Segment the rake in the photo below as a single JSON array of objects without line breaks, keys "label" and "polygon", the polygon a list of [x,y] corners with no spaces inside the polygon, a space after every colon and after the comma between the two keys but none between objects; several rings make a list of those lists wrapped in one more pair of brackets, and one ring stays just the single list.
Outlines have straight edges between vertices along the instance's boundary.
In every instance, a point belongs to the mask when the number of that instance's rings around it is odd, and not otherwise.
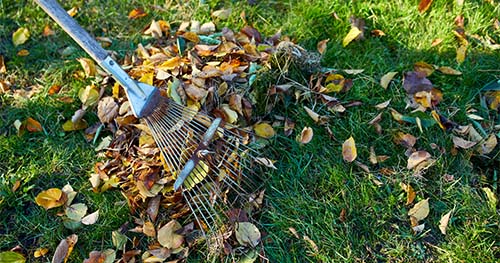
[{"label": "rake", "polygon": [[227,125],[219,118],[215,119],[160,95],[160,90],[153,86],[133,80],[84,29],[54,0],[35,0],[39,6],[57,22],[88,54],[124,88],[134,114],[138,118],[143,118],[148,126],[155,141],[160,150],[164,165],[176,178],[174,185],[174,191],[181,191],[204,236],[207,231],[216,232],[216,226],[223,224],[223,217],[229,206],[248,201],[246,198],[261,186],[256,172],[250,168],[256,160],[253,156],[257,154],[255,150],[247,146],[248,136],[241,135],[241,131]]}]

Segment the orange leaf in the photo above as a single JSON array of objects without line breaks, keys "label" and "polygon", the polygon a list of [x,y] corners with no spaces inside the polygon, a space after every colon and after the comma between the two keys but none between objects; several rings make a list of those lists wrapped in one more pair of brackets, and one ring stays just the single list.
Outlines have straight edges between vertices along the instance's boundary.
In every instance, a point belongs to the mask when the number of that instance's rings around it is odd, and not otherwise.
[{"label": "orange leaf", "polygon": [[61,86],[59,85],[54,85],[52,86],[51,86],[48,92],[49,95],[53,95],[59,92],[61,88]]},{"label": "orange leaf", "polygon": [[325,53],[327,46],[328,41],[329,43],[329,39],[327,39],[320,41],[317,45],[317,49],[320,54],[324,54],[324,51]]},{"label": "orange leaf", "polygon": [[423,13],[427,11],[431,5],[433,1],[434,0],[421,0],[419,4],[418,9],[420,13]]},{"label": "orange leaf", "polygon": [[52,35],[56,34],[55,33],[50,27],[49,25],[46,25],[43,30],[42,35],[42,36],[46,37]]},{"label": "orange leaf", "polygon": [[136,19],[141,18],[145,16],[147,16],[147,12],[146,14],[143,9],[139,8],[136,8],[129,12],[128,17],[128,19]]},{"label": "orange leaf", "polygon": [[39,132],[43,131],[43,129],[40,123],[34,119],[30,117],[26,120],[26,129],[30,132]]}]

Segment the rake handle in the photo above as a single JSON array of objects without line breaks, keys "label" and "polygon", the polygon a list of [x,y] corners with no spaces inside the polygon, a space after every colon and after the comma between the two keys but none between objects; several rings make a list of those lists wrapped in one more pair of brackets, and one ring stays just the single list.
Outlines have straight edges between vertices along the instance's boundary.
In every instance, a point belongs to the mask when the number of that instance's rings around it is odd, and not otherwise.
[{"label": "rake handle", "polygon": [[66,11],[61,7],[57,1],[53,0],[35,0],[36,3],[54,20],[62,27],[64,31],[70,35],[94,60],[100,64],[108,55],[107,53],[95,39],[89,35],[89,33],[82,28],[72,17],[68,15]]}]

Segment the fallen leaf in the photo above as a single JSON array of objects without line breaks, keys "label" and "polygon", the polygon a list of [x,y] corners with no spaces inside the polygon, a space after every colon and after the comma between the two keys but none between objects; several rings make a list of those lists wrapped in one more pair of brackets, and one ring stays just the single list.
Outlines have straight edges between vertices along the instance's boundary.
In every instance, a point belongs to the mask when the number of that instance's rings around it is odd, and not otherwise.
[{"label": "fallen leaf", "polygon": [[295,228],[291,227],[288,228],[291,233],[298,239],[300,238],[298,234],[298,233]]},{"label": "fallen leaf", "polygon": [[466,45],[462,45],[458,47],[456,51],[456,62],[460,64],[464,62],[466,57],[467,47]]},{"label": "fallen leaf", "polygon": [[112,232],[112,242],[115,247],[120,250],[124,249],[128,239],[127,239],[126,235],[122,234],[119,230],[116,230]]},{"label": "fallen leaf", "polygon": [[320,117],[321,116],[309,108],[305,106],[302,107],[306,110],[307,113],[316,123],[319,122]]},{"label": "fallen leaf", "polygon": [[74,247],[78,240],[78,236],[75,234],[73,234],[62,240],[61,241],[57,247],[54,253],[51,263],[66,263]]},{"label": "fallen leaf", "polygon": [[[44,256],[48,253],[49,249],[47,248],[39,248],[37,249],[36,249],[34,253],[34,257],[37,258]],[[0,262],[2,262],[1,259]]]},{"label": "fallen leaf", "polygon": [[468,149],[476,145],[477,143],[478,142],[468,141],[462,138],[455,136],[453,136],[452,139],[455,147],[456,147],[464,149]]},{"label": "fallen leaf", "polygon": [[433,1],[434,0],[421,0],[418,6],[418,9],[420,13],[423,13],[427,11],[430,7]]},{"label": "fallen leaf", "polygon": [[99,217],[99,210],[97,210],[93,213],[89,214],[81,219],[81,223],[85,225],[91,225],[96,223]]},{"label": "fallen leaf", "polygon": [[391,99],[388,100],[382,103],[375,105],[375,107],[377,110],[381,110],[384,109],[390,104],[391,100]]},{"label": "fallen leaf", "polygon": [[327,42],[328,43],[330,39],[326,39],[324,40],[323,40],[319,42],[318,41],[317,48],[318,51],[322,56],[326,50],[327,46]]},{"label": "fallen leaf", "polygon": [[174,249],[178,248],[182,245],[184,241],[184,237],[182,235],[176,234],[176,230],[177,231],[182,228],[181,224],[175,220],[172,220],[166,224],[158,230],[157,235],[157,239],[160,244],[164,247],[168,248],[169,249]]},{"label": "fallen leaf", "polygon": [[156,235],[155,227],[151,221],[146,221],[143,226],[142,228],[142,232],[147,236],[151,237],[155,237]]},{"label": "fallen leaf", "polygon": [[312,128],[307,126],[305,127],[304,127],[300,135],[300,137],[296,138],[299,140],[296,140],[302,144],[306,144],[310,142],[312,140],[314,133]]},{"label": "fallen leaf", "polygon": [[66,216],[70,219],[74,221],[81,221],[81,220],[86,213],[88,208],[87,207],[85,204],[81,203],[77,203],[70,206],[66,207],[65,212]]},{"label": "fallen leaf", "polygon": [[357,155],[357,151],[354,138],[351,136],[343,143],[342,148],[342,155],[344,160],[348,162],[352,162],[356,159]]},{"label": "fallen leaf", "polygon": [[73,131],[80,130],[84,129],[88,127],[88,125],[86,121],[82,119],[81,118],[78,122],[74,123],[70,120],[66,121],[62,126],[63,130],[66,131]]},{"label": "fallen leaf", "polygon": [[429,199],[427,198],[415,204],[414,207],[409,210],[408,215],[414,217],[417,221],[417,222],[422,220],[426,218],[428,216],[429,212]]},{"label": "fallen leaf", "polygon": [[63,88],[59,85],[53,85],[49,88],[48,93],[49,95],[53,95],[59,93],[60,89]]},{"label": "fallen leaf", "polygon": [[450,67],[442,66],[437,69],[437,70],[444,74],[449,75],[462,75],[462,72],[461,72]]},{"label": "fallen leaf", "polygon": [[313,251],[314,253],[315,254],[319,253],[319,249],[315,242],[312,240],[306,235],[304,235],[303,238],[309,245]]},{"label": "fallen leaf", "polygon": [[401,181],[400,185],[403,190],[407,193],[407,198],[406,205],[410,205],[414,200],[416,196],[416,194],[413,188],[410,184],[406,184],[402,182]]},{"label": "fallen leaf", "polygon": [[3,263],[22,263],[26,262],[26,258],[22,254],[12,251],[3,251],[5,252],[0,252],[0,262]]},{"label": "fallen leaf", "polygon": [[136,19],[141,18],[147,16],[147,15],[142,8],[136,8],[131,11],[130,11],[128,15],[128,19]]},{"label": "fallen leaf", "polygon": [[84,88],[81,88],[78,93],[78,96],[83,105],[87,107],[90,107],[94,105],[98,102],[99,96],[99,92],[95,86],[93,85],[89,85]]},{"label": "fallen leaf", "polygon": [[70,184],[68,183],[61,189],[64,194],[66,194],[67,198],[66,204],[67,206],[71,205],[72,201],[73,201],[77,194],[76,190],[75,192],[74,190]]},{"label": "fallen leaf", "polygon": [[236,225],[235,229],[235,233],[236,239],[237,239],[239,244],[245,246],[256,247],[259,243],[261,238],[261,234],[260,232],[255,225],[249,222],[238,222]]},{"label": "fallen leaf", "polygon": [[342,75],[338,74],[329,74],[325,81],[327,84],[325,88],[327,93],[338,92],[342,91],[344,88],[345,83],[345,79]]},{"label": "fallen leaf", "polygon": [[99,101],[98,106],[98,110],[97,114],[99,119],[102,123],[109,123],[113,121],[118,114],[119,105],[118,107],[118,105],[113,98],[114,97],[104,97]]},{"label": "fallen leaf", "polygon": [[72,17],[74,17],[78,12],[78,8],[76,7],[75,7],[71,8],[71,9],[67,11],[67,14]]},{"label": "fallen leaf", "polygon": [[413,153],[412,153],[408,159],[407,169],[412,169],[416,167],[419,164],[430,159],[431,157],[431,155],[426,151],[418,151]]},{"label": "fallen leaf", "polygon": [[[5,73],[7,70],[5,65],[4,58],[1,54],[0,57],[0,73]],[[3,89],[0,89],[0,91],[3,91]]]},{"label": "fallen leaf", "polygon": [[223,119],[228,123],[233,124],[237,122],[238,118],[238,114],[236,111],[232,110],[228,104],[225,104],[221,105],[221,108],[224,113],[225,118]]},{"label": "fallen leaf", "polygon": [[440,230],[443,235],[446,235],[446,230],[451,216],[453,209],[446,214],[441,217],[439,227]]},{"label": "fallen leaf", "polygon": [[260,137],[268,139],[273,137],[275,134],[275,132],[271,125],[270,125],[267,123],[259,123],[255,125],[254,124],[253,128],[256,135]]},{"label": "fallen leaf", "polygon": [[425,62],[421,61],[414,63],[414,69],[416,72],[420,72],[424,73],[426,77],[431,76],[434,71],[434,67],[431,65]]},{"label": "fallen leaf", "polygon": [[255,160],[256,162],[265,166],[273,169],[278,169],[274,166],[274,162],[276,161],[271,161],[270,159],[262,157],[256,157]]},{"label": "fallen leaf", "polygon": [[377,29],[373,29],[375,30],[371,30],[371,35],[375,37],[379,37],[387,35],[383,32],[384,31]]},{"label": "fallen leaf", "polygon": [[431,44],[431,47],[434,47],[438,45],[443,42],[443,39],[439,38],[437,38],[433,40]]},{"label": "fallen leaf", "polygon": [[42,36],[46,37],[49,36],[54,35],[55,33],[51,28],[49,25],[45,25],[44,30],[43,28]]},{"label": "fallen leaf", "polygon": [[498,142],[495,134],[491,134],[482,144],[478,145],[478,146],[476,149],[479,153],[485,155],[490,153],[494,150],[497,145]]},{"label": "fallen leaf", "polygon": [[403,86],[408,95],[409,94],[412,95],[420,91],[431,91],[433,86],[431,82],[426,77],[426,73],[416,71],[413,71],[409,72],[405,72],[404,76]]},{"label": "fallen leaf", "polygon": [[22,27],[20,28],[19,28],[13,33],[12,38],[12,39],[14,46],[18,46],[23,44],[29,39],[30,35],[29,29]]},{"label": "fallen leaf", "polygon": [[491,189],[487,187],[483,187],[482,189],[485,193],[488,199],[488,202],[491,208],[496,210],[496,206],[498,202],[498,200],[495,194]]},{"label": "fallen leaf", "polygon": [[57,188],[52,188],[47,190],[43,191],[36,196],[35,201],[38,205],[43,207],[47,210],[53,208],[61,206],[66,202],[67,198],[63,191]]},{"label": "fallen leaf", "polygon": [[223,9],[217,10],[212,13],[212,17],[217,18],[221,20],[225,20],[229,18],[232,12],[232,9],[230,8],[226,9]]},{"label": "fallen leaf", "polygon": [[355,39],[359,37],[362,33],[362,32],[358,27],[354,26],[352,26],[350,30],[346,36],[344,38],[342,43],[343,47],[345,47]]},{"label": "fallen leaf", "polygon": [[106,255],[98,251],[91,251],[89,254],[89,258],[84,260],[83,263],[104,263],[106,259]]},{"label": "fallen leaf", "polygon": [[161,198],[161,196],[159,195],[150,199],[149,203],[148,201],[148,206],[146,210],[146,212],[149,216],[149,217],[153,222],[157,220],[156,219],[158,215]]},{"label": "fallen leaf", "polygon": [[380,85],[385,89],[387,89],[389,85],[389,84],[394,77],[399,72],[389,72],[382,76],[382,77],[380,81]]},{"label": "fallen leaf", "polygon": [[94,77],[97,71],[96,72],[96,67],[94,61],[88,58],[78,58],[77,61],[79,61],[85,73],[86,77]]},{"label": "fallen leaf", "polygon": [[364,72],[364,69],[344,69],[343,71],[347,74],[351,75],[355,75],[360,74]]},{"label": "fallen leaf", "polygon": [[18,56],[23,57],[27,56],[31,53],[26,49],[22,49],[18,51],[17,54]]},{"label": "fallen leaf", "polygon": [[34,119],[30,117],[28,118],[27,118],[25,122],[26,128],[29,132],[39,132],[43,131],[43,129],[40,123]]},{"label": "fallen leaf", "polygon": [[295,127],[295,122],[288,118],[285,119],[284,131],[284,135],[286,136],[290,136],[292,134]]}]

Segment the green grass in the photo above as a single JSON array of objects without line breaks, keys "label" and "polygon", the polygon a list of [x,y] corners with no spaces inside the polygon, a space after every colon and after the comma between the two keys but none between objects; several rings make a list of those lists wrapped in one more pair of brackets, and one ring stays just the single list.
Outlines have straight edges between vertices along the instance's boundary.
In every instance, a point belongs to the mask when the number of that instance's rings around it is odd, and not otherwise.
[{"label": "green grass", "polygon": [[[462,125],[469,124],[465,111],[474,107],[483,118],[490,116],[493,124],[499,124],[498,116],[481,108],[477,92],[485,84],[500,77],[500,52],[483,46],[472,40],[464,64],[455,62],[455,50],[458,44],[453,35],[454,18],[461,13],[466,20],[465,31],[470,35],[488,36],[500,44],[500,31],[492,26],[500,11],[499,3],[490,4],[485,1],[466,1],[461,8],[453,1],[435,1],[428,12],[419,15],[416,1],[353,1],[343,2],[322,0],[268,1],[250,6],[244,1],[207,1],[206,5],[193,0],[183,4],[172,1],[134,1],[130,5],[120,1],[70,1],[64,7],[81,6],[76,19],[96,36],[106,36],[114,39],[111,48],[121,56],[133,52],[138,43],[150,41],[141,37],[141,31],[153,19],[164,19],[176,27],[184,20],[197,19],[203,22],[210,21],[210,12],[226,6],[234,9],[227,21],[217,21],[218,28],[225,26],[237,30],[245,25],[238,15],[245,10],[248,22],[268,37],[279,30],[308,49],[314,50],[318,41],[329,38],[328,48],[321,62],[326,67],[340,69],[364,69],[363,73],[352,76],[355,85],[348,93],[336,95],[342,102],[361,101],[363,105],[350,108],[343,114],[333,114],[307,100],[297,105],[292,98],[287,98],[288,104],[278,104],[268,118],[275,114],[289,117],[298,122],[294,133],[289,139],[277,128],[278,136],[272,139],[266,155],[277,160],[278,171],[270,172],[266,193],[266,202],[259,228],[267,234],[263,240],[265,255],[272,262],[494,262],[500,259],[499,210],[490,206],[481,187],[490,187],[498,195],[499,152],[498,146],[489,159],[461,150],[455,155],[450,152],[452,147],[451,133],[443,131],[435,125],[420,132],[416,125],[400,124],[392,119],[388,110],[384,111],[381,124],[385,131],[380,135],[367,123],[379,113],[373,106],[389,99],[393,108],[406,115],[401,73],[412,70],[414,63],[419,61],[456,68],[464,73],[459,77],[434,73],[429,79],[443,91],[444,98],[439,107],[441,113]],[[0,94],[0,212],[0,252],[19,245],[31,257],[37,247],[50,247],[52,252],[60,240],[71,233],[52,210],[46,211],[34,203],[34,197],[42,190],[52,187],[61,187],[69,182],[78,193],[77,200],[86,203],[91,210],[101,209],[101,220],[98,225],[78,229],[79,240],[71,259],[81,261],[90,251],[111,248],[111,232],[132,219],[118,191],[94,194],[87,179],[96,159],[92,144],[86,143],[82,132],[64,133],[59,126],[79,107],[76,91],[90,82],[72,76],[80,68],[76,58],[86,55],[78,50],[63,59],[58,51],[69,46],[77,46],[60,30],[47,39],[40,35],[45,24],[56,25],[31,1],[0,1],[0,52],[7,61],[7,73],[0,74],[0,80],[7,80],[17,89],[40,84],[43,90],[29,100]],[[437,162],[419,179],[406,169],[405,149],[393,143],[392,138],[399,130],[418,137],[416,149],[429,151]],[[411,206],[406,206],[406,196],[399,182],[410,183],[417,193],[417,201],[429,198],[430,214],[424,221],[425,231],[419,234],[413,234],[407,214]],[[369,150],[372,145],[378,155],[388,155],[390,159],[376,166],[370,166],[372,173],[368,174],[342,160],[341,145],[350,136],[355,137],[360,163],[369,164]],[[365,40],[342,47],[342,40],[350,28],[349,19],[351,15],[365,19],[367,27]],[[13,123],[31,116],[41,122],[46,132],[17,136]],[[304,105],[332,118],[328,125],[337,140],[331,140],[323,127],[315,124],[302,109]],[[15,48],[10,41],[12,32],[22,26],[28,27],[33,35],[26,44]],[[294,137],[305,126],[312,126],[315,134],[312,143],[299,146]],[[63,85],[63,95],[76,99],[74,103],[64,103],[46,93],[52,84]],[[379,78],[389,71],[400,72],[387,91],[378,86]],[[452,209],[454,210],[446,235],[441,234],[438,228],[440,217]],[[141,6],[149,15],[139,20],[127,20],[128,11]],[[261,79],[259,89],[264,90],[277,79]],[[387,34],[383,37],[371,37],[369,31],[378,28]],[[389,168],[397,172],[391,176],[378,173],[380,168]],[[318,253],[303,238],[305,234],[318,245]],[[28,57],[19,57],[15,54],[22,48],[30,50]],[[13,183],[21,179],[21,186],[15,193],[11,190]],[[440,45],[431,48],[431,42],[438,37],[444,40]],[[452,174],[456,180],[450,183],[444,179],[444,174]],[[93,112],[84,117],[91,123],[97,119]],[[298,240],[288,229],[294,227],[300,236]],[[430,144],[436,144],[446,152],[433,148]],[[344,221],[340,215],[343,208],[346,212]],[[193,258],[203,258],[203,254],[197,254]]]}]

